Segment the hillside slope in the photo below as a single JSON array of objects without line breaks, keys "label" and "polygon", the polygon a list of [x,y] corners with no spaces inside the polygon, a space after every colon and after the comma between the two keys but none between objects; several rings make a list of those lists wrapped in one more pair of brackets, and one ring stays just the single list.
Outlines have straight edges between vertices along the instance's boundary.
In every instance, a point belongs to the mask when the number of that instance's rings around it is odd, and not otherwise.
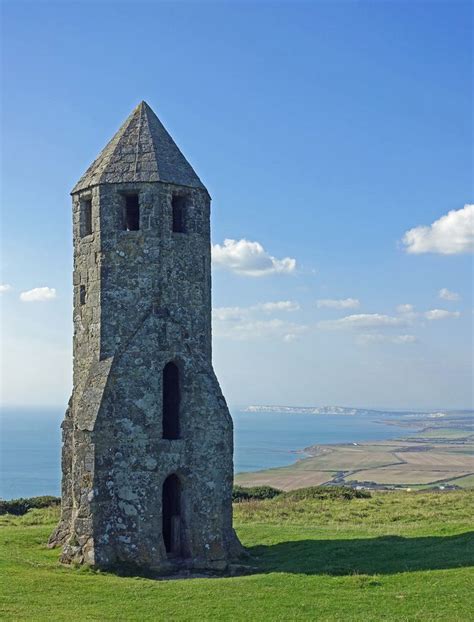
[{"label": "hillside slope", "polygon": [[235,504],[235,522],[239,536],[251,555],[245,562],[253,567],[251,574],[233,577],[156,580],[138,577],[128,577],[58,566],[58,552],[44,546],[57,517],[56,509],[32,510],[22,517],[0,516],[0,612],[6,620],[180,620],[342,620],[346,621],[415,620],[469,621],[472,611],[471,582],[473,559],[471,521],[474,493],[470,491],[443,493],[376,493],[369,499],[312,499],[310,492],[299,491],[270,500]]}]

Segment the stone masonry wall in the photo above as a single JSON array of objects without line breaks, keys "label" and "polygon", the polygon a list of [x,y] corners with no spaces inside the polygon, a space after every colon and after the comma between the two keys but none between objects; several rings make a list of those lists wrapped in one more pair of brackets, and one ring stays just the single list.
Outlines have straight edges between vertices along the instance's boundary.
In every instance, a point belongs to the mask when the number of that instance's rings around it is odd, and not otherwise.
[{"label": "stone masonry wall", "polygon": [[[183,556],[192,567],[220,567],[241,549],[232,528],[231,495],[233,472],[232,421],[211,364],[211,316],[209,202],[207,191],[161,183],[105,184],[73,196],[75,261],[74,269],[74,386],[72,399],[63,426],[63,501],[61,522],[50,543],[65,544],[62,561],[80,561],[107,568],[124,562],[165,570],[170,567],[161,533],[161,493],[164,480],[173,472],[179,476],[182,486],[182,536]],[[181,438],[174,440],[162,439],[162,369],[171,360],[179,367],[181,379]],[[140,225],[139,231],[123,231],[125,193],[139,191]],[[187,194],[186,233],[172,233],[172,194]],[[92,197],[92,235],[80,238],[81,199]],[[85,287],[85,303],[81,304],[81,286]]]}]

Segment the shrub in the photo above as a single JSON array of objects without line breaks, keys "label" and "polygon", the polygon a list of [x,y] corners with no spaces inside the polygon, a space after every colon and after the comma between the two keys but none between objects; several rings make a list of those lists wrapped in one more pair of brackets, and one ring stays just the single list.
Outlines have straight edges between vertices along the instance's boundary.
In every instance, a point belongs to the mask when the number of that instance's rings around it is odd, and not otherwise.
[{"label": "shrub", "polygon": [[241,486],[236,485],[233,487],[232,500],[235,502],[239,502],[249,500],[259,500],[270,499],[275,497],[281,495],[283,491],[269,486],[258,486],[246,488]]},{"label": "shrub", "polygon": [[315,499],[343,499],[348,500],[356,498],[370,498],[371,496],[370,492],[363,490],[357,490],[353,488],[345,486],[313,486],[294,490],[284,493],[284,498],[295,501]]},{"label": "shrub", "polygon": [[29,510],[34,508],[37,509],[60,505],[60,498],[52,496],[37,496],[39,497],[23,498],[8,500],[0,500],[0,515],[6,514],[10,514],[18,516],[26,514]]}]

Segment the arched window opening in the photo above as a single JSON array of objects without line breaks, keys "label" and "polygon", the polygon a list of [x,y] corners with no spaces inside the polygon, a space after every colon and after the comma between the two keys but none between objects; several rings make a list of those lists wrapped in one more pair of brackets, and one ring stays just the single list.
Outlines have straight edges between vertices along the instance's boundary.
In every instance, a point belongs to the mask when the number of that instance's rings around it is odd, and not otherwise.
[{"label": "arched window opening", "polygon": [[172,198],[172,232],[185,233],[186,231],[186,205],[187,201],[185,196],[179,195],[174,195]]},{"label": "arched window opening", "polygon": [[180,437],[179,413],[180,409],[180,386],[179,369],[175,363],[170,362],[164,367],[163,374],[163,438],[172,440]]},{"label": "arched window opening", "polygon": [[182,555],[182,543],[181,504],[181,484],[177,475],[173,474],[167,477],[163,485],[162,494],[162,531],[165,548],[168,555],[176,557]]}]

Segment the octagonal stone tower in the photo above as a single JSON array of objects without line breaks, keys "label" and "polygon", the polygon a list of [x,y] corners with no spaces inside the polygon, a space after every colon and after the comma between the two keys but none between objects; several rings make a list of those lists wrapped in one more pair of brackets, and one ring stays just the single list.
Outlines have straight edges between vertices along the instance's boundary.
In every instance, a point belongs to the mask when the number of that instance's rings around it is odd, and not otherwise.
[{"label": "octagonal stone tower", "polygon": [[206,189],[150,107],[143,101],[133,112],[73,189],[74,297],[73,391],[63,424],[62,477],[62,507],[60,523],[50,538],[50,546],[63,545],[62,561],[84,563],[103,568],[129,564],[165,572],[177,567],[222,569],[241,549],[232,527],[233,429],[231,418],[212,366],[211,347],[210,197]]}]

